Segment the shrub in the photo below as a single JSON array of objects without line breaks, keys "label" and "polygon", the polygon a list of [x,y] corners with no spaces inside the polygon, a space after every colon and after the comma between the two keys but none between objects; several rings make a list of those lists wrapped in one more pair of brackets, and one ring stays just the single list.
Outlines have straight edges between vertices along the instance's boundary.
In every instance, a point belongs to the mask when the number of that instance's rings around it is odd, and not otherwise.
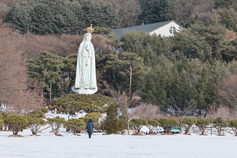
[{"label": "shrub", "polygon": [[140,131],[142,127],[147,125],[148,121],[141,118],[134,118],[130,120],[130,122],[133,126],[136,134],[140,133]]},{"label": "shrub", "polygon": [[233,119],[235,120],[231,120],[229,123],[229,128],[230,126],[233,130],[233,131],[237,137],[237,119]]},{"label": "shrub", "polygon": [[9,114],[9,113],[2,112],[0,116],[1,117],[2,117],[3,122],[3,126],[6,131],[9,126],[7,122],[6,123],[6,119]]},{"label": "shrub", "polygon": [[46,113],[48,113],[48,109],[46,107],[42,107],[40,111],[41,111],[45,114]]},{"label": "shrub", "polygon": [[185,125],[184,128],[185,126],[185,133],[186,135],[189,131],[192,125],[196,124],[197,123],[197,119],[194,117],[189,117],[191,116],[187,117],[184,118],[182,123],[186,124]]},{"label": "shrub", "polygon": [[41,127],[42,126],[46,124],[46,123],[47,122],[42,119],[35,117],[27,117],[28,122],[28,126],[29,126],[33,135],[36,135],[39,131]]},{"label": "shrub", "polygon": [[150,133],[153,133],[155,128],[158,126],[159,126],[160,123],[158,121],[152,120],[147,120],[147,126],[149,130]]},{"label": "shrub", "polygon": [[214,125],[214,126],[217,130],[218,131],[218,135],[221,135],[221,132],[223,127],[227,127],[228,125],[228,123],[223,120],[223,119],[219,117],[217,118],[213,121]]},{"label": "shrub", "polygon": [[61,118],[57,116],[56,118],[49,118],[47,119],[47,123],[50,124],[51,128],[52,126],[52,131],[55,135],[58,134],[60,128],[64,123],[65,125],[65,121],[66,122],[64,118]]},{"label": "shrub", "polygon": [[85,123],[87,123],[89,119],[93,119],[91,120],[96,123],[97,121],[98,123],[97,119],[98,121],[98,118],[102,117],[102,114],[98,112],[91,112],[93,113],[88,113],[84,116],[83,120],[84,118]]},{"label": "shrub", "polygon": [[62,105],[58,106],[56,106],[57,111],[61,113],[62,112],[64,112],[64,107],[63,109]]},{"label": "shrub", "polygon": [[204,135],[207,127],[209,125],[213,122],[212,121],[211,119],[201,119],[201,118],[197,120],[197,124],[195,124],[199,127],[199,131],[200,130],[202,135]]},{"label": "shrub", "polygon": [[5,121],[11,128],[13,132],[13,135],[17,135],[19,131],[20,131],[27,128],[28,123],[28,119],[27,121],[26,117],[23,116],[18,114],[10,114],[6,117]]},{"label": "shrub", "polygon": [[118,119],[118,110],[115,105],[110,105],[107,111],[107,117],[104,123],[104,127],[106,131],[107,130],[108,133],[114,133],[118,131],[122,131],[124,129],[124,125],[122,121]]},{"label": "shrub", "polygon": [[[66,107],[68,107],[68,103],[70,102],[70,108],[76,109],[79,110],[84,109],[82,110],[93,112],[91,111],[103,112],[108,110],[108,107],[109,106],[116,104],[116,103],[112,98],[98,94],[94,94],[90,95],[83,94],[77,95],[79,94],[68,94],[60,97],[59,99],[55,100],[55,104],[60,105],[61,105],[65,108]],[[106,106],[105,107],[106,103],[108,106]]]},{"label": "shrub", "polygon": [[66,115],[69,111],[67,106],[65,110],[64,108],[64,112]]},{"label": "shrub", "polygon": [[74,135],[78,132],[81,133],[79,132],[83,129],[85,129],[85,124],[83,120],[81,119],[69,119],[65,124],[66,128],[70,130],[69,131],[73,133]]},{"label": "shrub", "polygon": [[0,128],[1,130],[4,124],[4,120],[3,122],[2,117],[0,114]]},{"label": "shrub", "polygon": [[170,133],[172,126],[180,125],[179,124],[179,122],[173,118],[169,119],[169,118],[162,117],[158,120],[159,122],[161,127],[163,127],[163,128],[166,133]]},{"label": "shrub", "polygon": [[75,111],[76,113],[75,109],[71,109],[69,112],[69,114],[75,115]]},{"label": "shrub", "polygon": [[27,116],[37,118],[41,118],[45,115],[44,114],[42,111],[38,110],[34,111],[27,113]]}]

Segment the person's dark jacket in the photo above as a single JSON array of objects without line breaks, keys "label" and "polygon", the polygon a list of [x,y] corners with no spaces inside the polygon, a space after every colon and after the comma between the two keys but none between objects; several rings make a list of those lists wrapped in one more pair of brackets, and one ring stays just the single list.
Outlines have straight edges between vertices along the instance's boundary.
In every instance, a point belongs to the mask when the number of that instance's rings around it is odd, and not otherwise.
[{"label": "person's dark jacket", "polygon": [[92,134],[93,132],[94,124],[92,120],[89,120],[87,123],[86,127],[87,131],[87,133],[88,133]]}]

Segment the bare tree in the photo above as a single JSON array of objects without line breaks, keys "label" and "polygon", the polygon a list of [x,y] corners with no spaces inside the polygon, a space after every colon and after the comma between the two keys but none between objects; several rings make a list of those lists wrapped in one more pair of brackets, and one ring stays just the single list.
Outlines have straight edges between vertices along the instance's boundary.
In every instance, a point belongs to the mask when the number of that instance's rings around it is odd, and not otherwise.
[{"label": "bare tree", "polygon": [[215,119],[219,117],[223,119],[224,121],[228,122],[232,120],[232,119],[236,119],[237,117],[237,111],[229,109],[228,107],[221,106],[213,113],[212,113],[210,117],[211,119]]},{"label": "bare tree", "polygon": [[121,100],[119,102],[119,106],[120,110],[125,118],[125,119],[127,122],[128,136],[129,134],[129,123],[132,118],[133,118],[133,114],[128,113],[128,101],[127,96],[124,91],[123,94],[121,96]]},{"label": "bare tree", "polygon": [[13,4],[15,0],[0,0],[0,3],[3,3],[9,6],[11,6]]},{"label": "bare tree", "polygon": [[24,57],[22,51],[18,48],[19,44],[22,39],[22,36],[16,32],[13,31],[9,28],[2,24],[0,27],[0,84],[0,103],[4,103],[5,105],[10,107],[8,109],[15,113],[19,113],[24,112],[30,109],[33,110],[43,103],[43,99],[39,96],[35,89],[28,89],[27,82],[27,76],[25,62]]},{"label": "bare tree", "polygon": [[150,104],[141,103],[140,105],[136,107],[134,111],[132,113],[134,117],[137,117],[145,119],[157,120],[158,119],[163,116],[162,115],[160,112],[160,108],[158,106]]},{"label": "bare tree", "polygon": [[139,16],[142,12],[142,10],[140,4],[137,0],[113,0],[113,2],[112,2],[115,13],[119,19],[120,21],[120,27],[128,27],[136,25],[136,23],[138,20]]},{"label": "bare tree", "polygon": [[196,103],[194,99],[191,99],[188,105],[183,109],[180,108],[176,103],[174,98],[170,95],[171,100],[173,103],[173,105],[178,112],[180,116],[186,116],[189,112],[190,114],[190,111],[196,107]]},{"label": "bare tree", "polygon": [[232,109],[236,109],[237,111],[237,75],[236,75],[233,74],[228,77],[221,83],[217,86],[217,99],[218,103],[222,104],[223,105],[227,106]]},{"label": "bare tree", "polygon": [[18,90],[26,88],[26,86],[24,83],[26,80],[26,69],[24,65],[24,61],[23,59],[22,52],[16,49],[16,46],[18,42],[18,34],[14,32],[9,28],[2,24],[0,27],[0,79],[0,101],[6,103],[14,99],[18,91]]}]

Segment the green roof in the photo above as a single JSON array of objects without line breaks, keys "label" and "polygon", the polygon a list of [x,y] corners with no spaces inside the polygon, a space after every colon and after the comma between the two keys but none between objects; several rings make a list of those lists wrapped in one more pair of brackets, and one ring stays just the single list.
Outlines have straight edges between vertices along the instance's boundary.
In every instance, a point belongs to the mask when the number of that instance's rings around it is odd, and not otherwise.
[{"label": "green roof", "polygon": [[173,21],[164,21],[166,22],[161,22],[150,24],[143,25],[139,26],[129,27],[125,28],[115,29],[112,31],[120,38],[122,36],[124,31],[144,31],[149,33],[167,24],[171,22],[175,22]]}]

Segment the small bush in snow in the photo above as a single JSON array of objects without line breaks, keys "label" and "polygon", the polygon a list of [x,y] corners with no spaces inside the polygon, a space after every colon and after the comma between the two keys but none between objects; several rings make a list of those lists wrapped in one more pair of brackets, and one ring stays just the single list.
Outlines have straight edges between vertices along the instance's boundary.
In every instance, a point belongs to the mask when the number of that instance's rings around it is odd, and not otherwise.
[{"label": "small bush in snow", "polygon": [[197,123],[197,119],[194,117],[189,117],[191,116],[187,117],[184,118],[182,123],[186,125],[184,126],[185,130],[185,134],[188,134],[189,130],[190,130],[191,126]]},{"label": "small bush in snow", "polygon": [[147,126],[149,130],[150,133],[153,133],[155,128],[158,126],[159,126],[160,123],[159,122],[154,120],[149,120],[148,118],[147,122]]},{"label": "small bush in snow", "polygon": [[36,135],[39,131],[41,127],[42,126],[46,124],[46,123],[47,122],[42,119],[35,117],[27,117],[28,122],[28,126],[29,126],[33,135]]},{"label": "small bush in snow", "polygon": [[210,119],[203,119],[201,118],[197,120],[197,124],[196,124],[199,128],[200,132],[201,130],[201,135],[204,135],[207,127],[208,126],[212,123],[212,120]]},{"label": "small bush in snow", "polygon": [[228,125],[228,123],[223,120],[223,119],[219,117],[217,118],[213,121],[214,125],[214,126],[217,130],[218,131],[218,135],[221,135],[221,132],[223,127],[227,127]]},{"label": "small bush in snow", "polygon": [[2,117],[0,114],[0,128],[1,130],[4,124],[4,120],[3,122]]},{"label": "small bush in snow", "polygon": [[18,114],[11,114],[7,115],[7,116],[5,120],[6,124],[8,124],[12,131],[13,131],[13,135],[17,135],[19,131],[20,131],[27,128],[28,124],[28,119],[27,121],[26,117],[23,116]]},{"label": "small bush in snow", "polygon": [[66,122],[64,118],[61,118],[57,116],[56,118],[49,118],[47,119],[47,123],[50,124],[51,128],[52,126],[52,131],[55,135],[58,134],[60,128],[64,123],[65,125],[65,121]]},{"label": "small bush in snow", "polygon": [[163,127],[163,129],[164,129],[166,133],[170,133],[171,131],[172,126],[176,126],[180,124],[179,123],[176,119],[172,118],[169,119],[169,118],[162,117],[158,120],[160,124],[159,126]]},{"label": "small bush in snow", "polygon": [[137,119],[139,118],[134,118],[130,120],[130,124],[132,124],[134,128],[136,134],[140,133],[140,131],[142,127],[147,125],[148,121],[141,118]]},{"label": "small bush in snow", "polygon": [[231,120],[229,123],[229,127],[231,127],[232,128],[235,135],[237,136],[237,119],[233,119],[235,120]]},{"label": "small bush in snow", "polygon": [[84,129],[85,129],[85,124],[83,120],[81,119],[69,119],[65,124],[66,128],[70,130],[69,131],[73,133],[75,136],[77,132],[81,133],[79,132]]},{"label": "small bush in snow", "polygon": [[39,110],[37,110],[27,113],[27,117],[28,116],[36,118],[40,118],[44,117],[44,114],[48,112],[48,109],[44,107]]}]

